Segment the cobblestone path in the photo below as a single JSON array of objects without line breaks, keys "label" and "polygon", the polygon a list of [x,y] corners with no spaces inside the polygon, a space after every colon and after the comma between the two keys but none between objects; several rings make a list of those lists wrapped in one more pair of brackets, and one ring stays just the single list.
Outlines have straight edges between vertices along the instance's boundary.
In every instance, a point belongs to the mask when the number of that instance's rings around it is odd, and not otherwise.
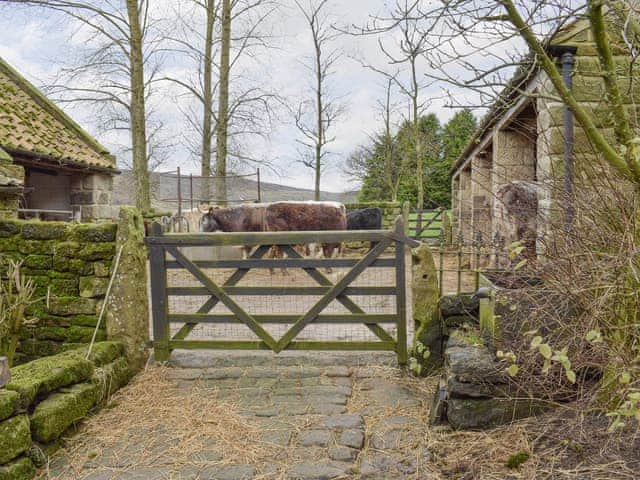
[{"label": "cobblestone path", "polygon": [[271,354],[219,354],[204,356],[178,355],[172,368],[151,367],[112,399],[110,406],[85,423],[54,458],[42,478],[107,480],[112,479],[209,479],[230,480],[263,479],[436,479],[428,447],[427,414],[433,386],[423,380],[412,379],[395,366],[395,357],[383,354],[297,354],[275,356]]}]

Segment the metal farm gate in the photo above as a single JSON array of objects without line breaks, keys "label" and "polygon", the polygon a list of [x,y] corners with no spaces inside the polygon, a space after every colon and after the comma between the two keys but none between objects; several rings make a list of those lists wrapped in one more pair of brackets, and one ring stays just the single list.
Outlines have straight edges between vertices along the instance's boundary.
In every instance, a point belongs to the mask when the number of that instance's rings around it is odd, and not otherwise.
[{"label": "metal farm gate", "polygon": [[[159,224],[154,224],[151,235],[146,240],[150,255],[152,316],[155,360],[166,361],[173,349],[269,349],[277,353],[286,350],[383,350],[396,352],[399,364],[407,363],[407,303],[405,245],[415,246],[419,243],[405,236],[402,218],[397,218],[394,230],[353,231],[163,234]],[[369,252],[346,258],[311,258],[302,256],[296,246],[313,244],[375,242]],[[232,247],[257,247],[247,259],[233,258]],[[196,251],[219,251],[214,260],[188,258]],[[287,258],[267,258],[273,244],[279,246]],[[226,248],[227,255],[218,254]]]}]

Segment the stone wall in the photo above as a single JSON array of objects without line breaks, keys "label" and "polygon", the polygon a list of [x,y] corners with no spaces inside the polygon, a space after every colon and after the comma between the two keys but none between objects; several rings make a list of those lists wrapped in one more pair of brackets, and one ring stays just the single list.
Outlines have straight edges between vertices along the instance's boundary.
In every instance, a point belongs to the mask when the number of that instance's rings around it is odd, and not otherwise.
[{"label": "stone wall", "polygon": [[[22,273],[33,280],[36,286],[36,296],[40,300],[26,309],[30,322],[23,328],[15,361],[22,362],[48,355],[52,355],[90,341],[97,322],[101,302],[105,294],[115,251],[116,224],[73,224],[61,222],[50,222],[7,220],[0,222],[0,256],[10,259],[22,261]],[[103,323],[97,335],[98,340],[107,339]]]},{"label": "stone wall", "polygon": [[113,187],[113,179],[112,175],[106,174],[92,174],[88,175],[74,175],[71,179],[71,188],[70,201],[73,212],[77,212],[80,221],[85,221],[104,220],[112,218],[111,198]]},{"label": "stone wall", "polygon": [[471,175],[471,169],[467,168],[460,172],[459,178],[458,205],[457,231],[455,233],[456,236],[461,236],[463,241],[470,244],[473,240],[472,219],[472,209],[473,205]]},{"label": "stone wall", "polygon": [[46,465],[49,456],[58,446],[58,439],[71,427],[79,422],[95,409],[106,404],[110,395],[128,382],[135,370],[131,368],[122,344],[115,342],[95,343],[87,360],[87,346],[49,357],[38,359],[11,369],[12,379],[4,388],[0,388],[0,479],[13,480],[26,480],[35,476],[36,468]]}]

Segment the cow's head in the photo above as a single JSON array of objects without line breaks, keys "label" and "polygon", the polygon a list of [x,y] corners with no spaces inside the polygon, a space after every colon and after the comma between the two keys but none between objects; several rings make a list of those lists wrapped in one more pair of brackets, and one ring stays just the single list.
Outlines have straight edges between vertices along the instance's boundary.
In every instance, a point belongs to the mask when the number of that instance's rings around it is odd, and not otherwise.
[{"label": "cow's head", "polygon": [[222,229],[214,214],[214,209],[210,208],[208,212],[204,214],[201,220],[201,232],[213,232],[222,231]]}]

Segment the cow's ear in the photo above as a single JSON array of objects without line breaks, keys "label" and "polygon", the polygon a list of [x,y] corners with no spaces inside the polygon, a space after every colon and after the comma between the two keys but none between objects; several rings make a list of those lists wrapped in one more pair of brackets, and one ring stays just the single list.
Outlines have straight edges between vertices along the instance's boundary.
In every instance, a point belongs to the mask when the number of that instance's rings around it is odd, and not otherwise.
[{"label": "cow's ear", "polygon": [[214,207],[210,207],[208,211],[209,214],[212,214],[214,209],[212,208]]}]

